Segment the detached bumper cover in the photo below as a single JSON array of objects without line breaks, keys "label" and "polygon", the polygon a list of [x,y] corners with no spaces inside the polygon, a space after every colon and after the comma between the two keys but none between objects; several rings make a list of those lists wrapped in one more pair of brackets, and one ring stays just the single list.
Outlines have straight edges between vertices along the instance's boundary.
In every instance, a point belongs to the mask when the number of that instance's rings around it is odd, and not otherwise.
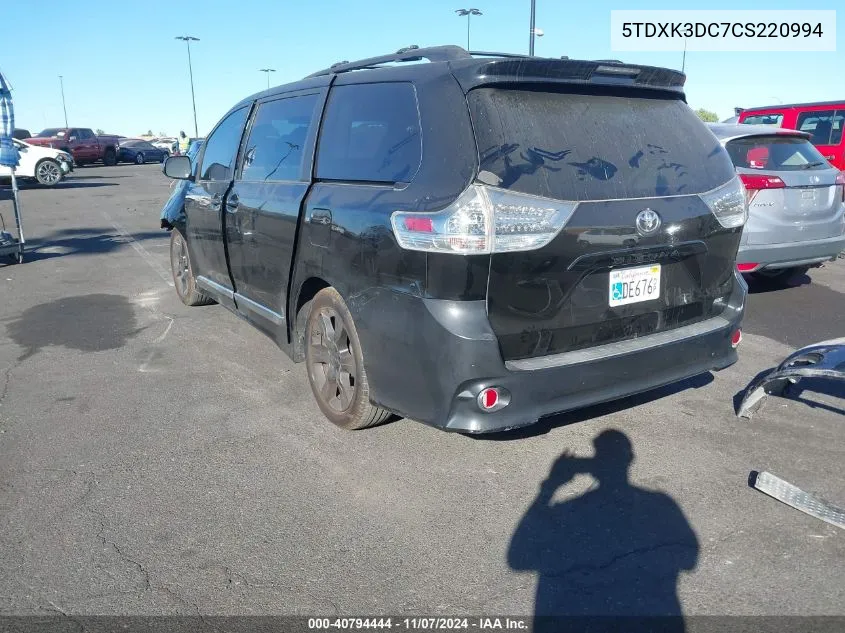
[{"label": "detached bumper cover", "polygon": [[778,367],[754,380],[748,387],[737,411],[738,417],[750,418],[761,405],[767,395],[782,395],[789,384],[804,378],[818,377],[845,380],[845,337],[815,344],[802,348],[785,359]]},{"label": "detached bumper cover", "polygon": [[[743,316],[747,286],[736,272],[734,289],[720,317],[636,339],[535,359],[504,362],[489,322],[484,301],[453,301],[426,299],[377,287],[347,300],[361,340],[373,402],[406,417],[449,430],[476,433],[501,431],[532,424],[545,416],[635,394],[733,364],[738,356],[730,341]],[[510,393],[510,405],[487,414],[477,407],[477,394],[489,387],[499,387]]]}]

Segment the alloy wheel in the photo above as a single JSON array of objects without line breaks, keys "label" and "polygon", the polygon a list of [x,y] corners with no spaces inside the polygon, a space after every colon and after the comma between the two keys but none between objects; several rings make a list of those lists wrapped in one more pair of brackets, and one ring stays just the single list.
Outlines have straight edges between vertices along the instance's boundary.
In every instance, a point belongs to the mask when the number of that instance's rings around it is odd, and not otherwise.
[{"label": "alloy wheel", "polygon": [[174,279],[177,285],[177,291],[180,297],[184,297],[188,293],[190,276],[189,257],[185,240],[180,235],[174,236],[174,247],[171,254],[171,263],[174,275]]},{"label": "alloy wheel", "polygon": [[38,166],[38,180],[46,185],[52,185],[58,183],[61,178],[61,169],[56,163],[49,161],[45,161]]},{"label": "alloy wheel", "polygon": [[317,327],[311,332],[309,362],[309,369],[315,381],[317,396],[334,411],[341,413],[349,409],[354,401],[357,382],[357,365],[351,346],[349,334],[340,315],[330,307],[322,307],[316,318]]}]

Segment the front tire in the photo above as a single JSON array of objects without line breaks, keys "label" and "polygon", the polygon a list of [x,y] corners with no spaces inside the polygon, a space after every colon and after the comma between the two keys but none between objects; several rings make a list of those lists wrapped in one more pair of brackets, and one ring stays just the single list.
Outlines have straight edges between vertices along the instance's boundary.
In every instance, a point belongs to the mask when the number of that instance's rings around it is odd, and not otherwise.
[{"label": "front tire", "polygon": [[182,302],[188,306],[196,306],[209,305],[215,303],[213,299],[198,290],[193,272],[186,240],[179,228],[175,228],[171,231],[170,250],[171,266],[176,292]]},{"label": "front tire", "polygon": [[140,165],[145,163],[145,159],[143,153],[139,153],[136,155],[135,162],[136,164]]},{"label": "front tire", "polygon": [[333,288],[325,288],[316,294],[310,305],[303,308],[309,310],[305,330],[305,353],[309,382],[318,405],[325,416],[335,425],[348,430],[364,429],[382,423],[390,416],[389,412],[370,403],[369,397],[370,391],[364,366],[362,349],[352,317],[340,294]]},{"label": "front tire", "polygon": [[63,174],[60,166],[57,161],[50,159],[43,159],[36,164],[35,173],[35,177],[39,184],[43,186],[52,187],[59,183],[63,179]]}]

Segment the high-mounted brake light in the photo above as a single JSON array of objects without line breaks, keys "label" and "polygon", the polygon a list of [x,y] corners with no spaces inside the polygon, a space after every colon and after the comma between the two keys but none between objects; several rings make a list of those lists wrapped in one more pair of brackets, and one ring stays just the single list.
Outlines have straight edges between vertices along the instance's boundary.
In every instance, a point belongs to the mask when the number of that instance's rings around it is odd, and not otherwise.
[{"label": "high-mounted brake light", "polygon": [[397,211],[392,214],[391,221],[398,244],[404,249],[467,255],[533,250],[547,245],[561,230],[572,215],[578,203],[558,200],[514,192],[481,184],[472,184],[452,204],[438,212],[417,212]]},{"label": "high-mounted brake light", "polygon": [[739,178],[735,177],[722,186],[708,192],[699,194],[701,198],[707,205],[722,226],[726,228],[742,227],[746,223],[748,204],[745,189]]}]

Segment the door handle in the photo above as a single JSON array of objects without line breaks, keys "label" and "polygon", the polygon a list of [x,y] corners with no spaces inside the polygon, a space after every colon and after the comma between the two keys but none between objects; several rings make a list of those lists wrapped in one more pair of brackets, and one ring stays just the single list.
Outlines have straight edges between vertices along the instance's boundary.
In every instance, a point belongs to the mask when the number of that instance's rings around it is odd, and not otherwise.
[{"label": "door handle", "polygon": [[225,206],[228,213],[236,213],[239,206],[239,198],[236,193],[232,193],[227,198]]},{"label": "door handle", "polygon": [[332,215],[330,210],[326,209],[318,209],[313,210],[309,220],[311,224],[326,225],[330,225],[332,221]]},{"label": "door handle", "polygon": [[214,194],[210,200],[209,205],[212,209],[216,210],[220,209],[222,198],[219,194]]}]

